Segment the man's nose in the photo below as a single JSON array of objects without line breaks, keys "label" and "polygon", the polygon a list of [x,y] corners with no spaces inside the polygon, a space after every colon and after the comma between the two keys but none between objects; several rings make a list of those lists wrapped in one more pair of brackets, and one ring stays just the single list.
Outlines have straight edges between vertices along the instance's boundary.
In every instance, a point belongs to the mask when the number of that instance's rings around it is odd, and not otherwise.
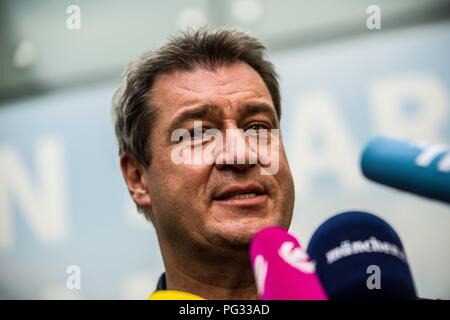
[{"label": "man's nose", "polygon": [[242,129],[235,128],[231,129],[227,129],[222,146],[217,155],[215,161],[216,169],[223,170],[227,168],[233,168],[242,171],[250,168],[256,165],[258,158],[257,152],[255,146],[257,144],[252,141],[251,137],[246,137],[244,132]]}]

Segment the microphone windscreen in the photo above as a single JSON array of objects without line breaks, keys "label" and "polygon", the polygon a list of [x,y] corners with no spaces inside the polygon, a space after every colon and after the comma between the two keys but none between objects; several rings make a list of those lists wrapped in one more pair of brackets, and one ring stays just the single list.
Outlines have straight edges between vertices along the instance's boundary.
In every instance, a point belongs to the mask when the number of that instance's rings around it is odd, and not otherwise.
[{"label": "microphone windscreen", "polygon": [[308,245],[308,253],[316,262],[316,271],[327,294],[330,299],[416,299],[416,292],[412,276],[400,238],[392,227],[384,220],[374,215],[364,212],[355,211],[342,213],[332,217],[326,221],[315,231]]},{"label": "microphone windscreen", "polygon": [[315,267],[314,262],[310,260],[305,250],[300,245],[296,238],[291,235],[284,229],[277,227],[268,227],[258,232],[254,237],[251,243],[250,252],[250,257],[254,272],[259,295],[262,300],[323,300],[327,299],[326,295],[315,272]]},{"label": "microphone windscreen", "polygon": [[450,203],[450,150],[447,146],[441,145],[430,145],[387,138],[382,136],[372,139],[366,146],[361,157],[361,170],[365,177],[373,181],[395,188],[406,191],[429,198]]},{"label": "microphone windscreen", "polygon": [[147,299],[148,300],[205,300],[205,299],[193,294],[186,292],[174,290],[160,290],[152,293]]}]

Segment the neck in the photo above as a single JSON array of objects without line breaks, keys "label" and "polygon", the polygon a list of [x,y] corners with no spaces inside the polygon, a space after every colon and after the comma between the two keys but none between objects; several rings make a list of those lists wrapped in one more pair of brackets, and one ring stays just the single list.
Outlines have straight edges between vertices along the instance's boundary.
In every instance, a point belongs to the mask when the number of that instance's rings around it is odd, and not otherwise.
[{"label": "neck", "polygon": [[166,273],[166,284],[168,290],[177,290],[191,293],[209,300],[244,300],[257,299],[258,296],[255,283],[248,252],[248,248],[239,249],[239,250],[222,248],[215,250],[213,256],[205,254],[209,250],[198,250],[197,254],[189,250],[180,249],[172,253],[171,250],[162,250]]}]

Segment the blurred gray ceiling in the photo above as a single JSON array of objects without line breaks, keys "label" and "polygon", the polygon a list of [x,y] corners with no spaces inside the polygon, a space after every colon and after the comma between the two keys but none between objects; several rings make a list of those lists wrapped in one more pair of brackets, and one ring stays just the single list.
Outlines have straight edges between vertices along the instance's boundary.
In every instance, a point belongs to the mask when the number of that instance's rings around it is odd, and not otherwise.
[{"label": "blurred gray ceiling", "polygon": [[[11,99],[38,92],[103,80],[117,78],[128,63],[145,51],[155,48],[170,35],[188,26],[197,27],[203,25],[236,27],[260,37],[272,51],[367,32],[366,24],[368,5],[377,4],[381,10],[382,32],[394,28],[450,18],[450,1],[436,0],[324,0],[320,1],[306,0],[239,0],[149,1],[137,0],[123,1],[113,0],[80,1],[52,0],[0,0],[0,100]],[[69,30],[65,24],[70,14],[65,12],[70,5],[78,5],[81,13],[81,29]]]}]

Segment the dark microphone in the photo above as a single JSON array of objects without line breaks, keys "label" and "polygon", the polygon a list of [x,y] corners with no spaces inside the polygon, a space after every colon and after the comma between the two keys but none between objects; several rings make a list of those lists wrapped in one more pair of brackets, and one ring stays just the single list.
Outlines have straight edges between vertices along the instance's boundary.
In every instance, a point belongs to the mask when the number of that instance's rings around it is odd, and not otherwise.
[{"label": "dark microphone", "polygon": [[312,259],[316,260],[316,271],[329,298],[334,300],[347,299],[416,299],[416,291],[412,276],[400,238],[395,231],[387,222],[376,216],[368,213],[355,211],[342,213],[332,217],[323,223],[314,233],[309,243],[307,251]]},{"label": "dark microphone", "polygon": [[440,145],[430,145],[423,143],[398,140],[382,137],[376,137],[367,144],[363,152],[361,159],[361,170],[365,177],[376,182],[405,191],[409,192],[430,198],[450,203],[450,150],[448,146]]},{"label": "dark microphone", "polygon": [[258,232],[254,237],[251,243],[250,252],[250,256],[259,295],[261,300],[327,300],[327,297],[315,271],[315,264],[308,256],[305,249],[299,244],[298,240],[283,229],[278,227],[267,227]]}]

